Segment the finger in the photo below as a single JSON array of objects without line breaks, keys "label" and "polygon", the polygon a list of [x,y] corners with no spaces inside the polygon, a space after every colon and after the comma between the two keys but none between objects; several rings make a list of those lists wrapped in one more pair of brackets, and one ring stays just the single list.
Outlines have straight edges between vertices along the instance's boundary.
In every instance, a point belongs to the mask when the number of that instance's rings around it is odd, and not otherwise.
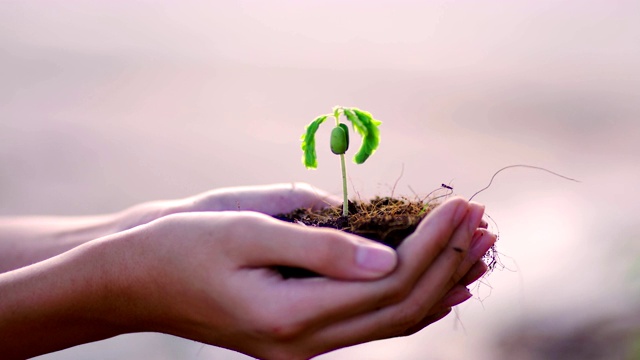
[{"label": "finger", "polygon": [[331,206],[342,205],[342,199],[334,195],[305,183],[291,183],[289,184],[279,184],[263,187],[263,193],[256,196],[250,196],[251,199],[258,199],[258,204],[252,209],[247,208],[246,210],[250,210],[262,212],[271,215],[288,212],[298,208],[308,208],[316,210]]},{"label": "finger", "polygon": [[414,334],[420,331],[426,327],[436,322],[441,320],[452,312],[452,308],[446,308],[435,314],[426,317],[415,325],[408,329],[403,333],[393,337],[405,336],[409,336]]},{"label": "finger", "polygon": [[[486,266],[483,267],[484,264],[481,260],[486,253],[494,244],[497,238],[496,235],[485,229],[477,229],[474,233],[469,251],[468,251],[466,256],[462,263],[457,270],[454,278],[458,278],[460,283],[469,282],[464,285],[466,285],[478,279],[486,270]],[[477,263],[479,267],[473,270],[480,273],[467,274],[472,270]]]},{"label": "finger", "polygon": [[[470,203],[469,211],[460,227],[458,227],[453,235],[449,245],[447,251],[443,251],[433,264],[433,268],[438,270],[438,272],[434,271],[427,272],[416,286],[415,293],[423,293],[430,290],[433,292],[439,292],[437,299],[444,297],[446,293],[452,289],[468,271],[470,267],[468,264],[474,237],[473,235],[482,230],[477,230],[479,224],[482,218],[484,211],[484,206],[476,203]],[[426,303],[424,309],[430,309],[435,303],[430,304]],[[449,279],[440,274],[450,274]]]},{"label": "finger", "polygon": [[464,286],[460,285],[456,285],[450,290],[446,294],[440,301],[438,305],[440,305],[435,307],[440,309],[449,308],[458,305],[472,297],[471,292]]},{"label": "finger", "polygon": [[463,277],[458,283],[464,286],[467,286],[475,282],[479,279],[485,274],[489,267],[482,261],[477,261],[471,268]]},{"label": "finger", "polygon": [[[426,326],[441,319],[449,313],[452,307],[456,306],[470,299],[472,295],[468,288],[466,288],[466,284],[460,284],[453,287],[434,307],[430,309],[429,314],[421,321],[417,324],[411,327],[404,333],[398,336],[406,336],[418,332]],[[478,277],[483,273],[486,268],[482,262],[478,262],[472,269],[479,269],[483,270]],[[472,274],[471,270],[468,274]]]},{"label": "finger", "polygon": [[457,285],[451,289],[439,303],[431,309],[428,315],[423,319],[403,333],[397,336],[407,336],[416,333],[425,327],[440,320],[449,314],[454,306],[458,305],[470,299],[473,296],[465,286]]},{"label": "finger", "polygon": [[[465,265],[465,261],[469,258],[470,249],[473,237],[484,212],[484,206],[476,203],[470,203],[468,212],[460,225],[455,230],[447,247],[434,261],[431,266],[421,277],[415,286],[412,293],[407,299],[410,305],[412,300],[417,303],[414,307],[414,312],[422,308],[425,312],[422,317],[435,305],[436,301],[444,297],[458,282],[468,270]],[[430,299],[434,299],[433,302],[426,301],[426,294],[431,294]],[[466,289],[458,289],[459,291],[468,292]],[[460,273],[462,267],[462,276]],[[437,294],[434,298],[433,294]]]},{"label": "finger", "polygon": [[429,309],[426,316],[429,316],[429,314],[437,313],[443,311],[444,309],[451,308],[460,304],[470,299],[472,295],[468,288],[462,285],[456,285],[450,290],[446,293],[444,297],[437,302],[433,307]]},{"label": "finger", "polygon": [[271,215],[289,212],[297,208],[308,208],[317,209],[342,204],[341,200],[336,196],[305,183],[284,183],[280,184],[257,186],[235,187],[215,190],[200,194],[188,199],[186,207],[193,211],[235,211],[240,210],[255,211]]},{"label": "finger", "polygon": [[[448,265],[442,268],[449,272],[451,266],[457,266],[465,260],[469,251],[471,239],[481,220],[484,209],[482,205],[475,203],[466,204],[467,213],[463,214],[463,220],[461,225],[456,224],[452,226],[445,227],[440,223],[432,224],[425,222],[424,226],[419,226],[410,239],[397,250],[402,260],[406,255],[409,259],[406,263],[410,264],[413,260],[412,268],[421,269],[416,276],[422,276],[426,269],[431,266],[435,260],[433,254],[437,256],[440,263]],[[411,242],[412,239],[419,239],[430,231],[435,231],[439,225],[446,236],[450,241],[443,241],[433,244],[417,241]],[[422,259],[418,256],[411,256],[411,253],[423,254],[426,252],[420,247],[436,245],[440,247],[437,253],[434,249],[430,249],[431,259]],[[467,269],[463,273],[454,275],[460,279]],[[418,264],[414,263],[418,258]],[[462,216],[457,213],[456,216]]]},{"label": "finger", "polygon": [[332,229],[308,227],[282,222],[258,213],[246,212],[241,216],[231,238],[240,240],[233,246],[239,248],[236,253],[244,267],[262,267],[285,266],[306,269],[326,277],[345,280],[370,280],[386,275],[396,267],[397,259],[395,251],[391,248],[373,241]]},{"label": "finger", "polygon": [[497,235],[484,229],[478,230],[481,234],[473,243],[469,253],[469,257],[472,262],[475,262],[483,258],[487,253],[494,245],[497,240]]},{"label": "finger", "polygon": [[412,277],[411,279],[402,279],[412,285],[423,274],[426,269],[430,267],[435,258],[445,249],[453,233],[464,219],[469,209],[469,204],[465,199],[457,197],[449,200],[439,206],[434,210],[422,221],[414,232],[405,239],[397,251],[402,260],[400,265],[398,271]]}]

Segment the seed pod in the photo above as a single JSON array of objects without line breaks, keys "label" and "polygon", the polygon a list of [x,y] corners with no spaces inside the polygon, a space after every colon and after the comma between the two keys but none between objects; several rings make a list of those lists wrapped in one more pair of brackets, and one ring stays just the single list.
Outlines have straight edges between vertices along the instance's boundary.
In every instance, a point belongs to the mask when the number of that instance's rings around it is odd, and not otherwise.
[{"label": "seed pod", "polygon": [[342,128],[344,131],[346,139],[346,147],[345,152],[348,150],[349,146],[349,129],[347,125],[342,123],[341,122],[338,126]]},{"label": "seed pod", "polygon": [[331,151],[335,154],[344,154],[347,150],[349,145],[348,132],[348,127],[344,124],[340,124],[334,128],[331,133],[330,142]]}]

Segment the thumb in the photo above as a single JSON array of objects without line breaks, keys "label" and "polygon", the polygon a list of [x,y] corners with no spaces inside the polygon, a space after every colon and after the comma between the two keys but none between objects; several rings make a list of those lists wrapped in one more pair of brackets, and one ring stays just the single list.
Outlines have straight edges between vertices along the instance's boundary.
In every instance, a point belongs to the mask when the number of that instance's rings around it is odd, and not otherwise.
[{"label": "thumb", "polygon": [[394,270],[397,264],[397,256],[395,251],[390,247],[355,235],[332,229],[309,227],[283,222],[261,214],[254,213],[250,215],[259,218],[256,229],[262,236],[252,238],[257,243],[252,245],[253,249],[245,260],[250,262],[249,266],[266,266],[304,269],[308,271],[283,271],[283,275],[304,275],[317,274],[328,277],[346,280],[367,280],[381,278]]}]

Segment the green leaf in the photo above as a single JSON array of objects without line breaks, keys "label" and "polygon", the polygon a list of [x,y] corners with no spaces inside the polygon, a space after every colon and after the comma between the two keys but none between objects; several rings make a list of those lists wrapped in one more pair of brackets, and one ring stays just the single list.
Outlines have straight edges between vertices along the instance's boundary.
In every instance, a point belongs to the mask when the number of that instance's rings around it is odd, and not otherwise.
[{"label": "green leaf", "polygon": [[335,106],[333,109],[333,116],[337,119],[339,118],[342,107],[338,106]]},{"label": "green leaf", "polygon": [[367,130],[352,109],[348,108],[344,108],[344,113],[348,120],[352,122],[353,127],[360,135],[364,137],[366,134]]},{"label": "green leaf", "polygon": [[321,123],[325,121],[328,115],[322,115],[317,118],[313,121],[305,128],[305,132],[301,138],[302,142],[301,147],[303,151],[303,156],[302,161],[306,168],[311,169],[317,169],[317,159],[315,141],[315,135]]},{"label": "green leaf", "polygon": [[363,138],[363,140],[360,148],[354,157],[354,162],[358,164],[364,163],[376,150],[379,144],[380,138],[380,133],[378,127],[381,123],[381,122],[373,118],[371,114],[365,111],[355,108],[344,108],[344,112],[348,120],[351,121],[354,128]]}]

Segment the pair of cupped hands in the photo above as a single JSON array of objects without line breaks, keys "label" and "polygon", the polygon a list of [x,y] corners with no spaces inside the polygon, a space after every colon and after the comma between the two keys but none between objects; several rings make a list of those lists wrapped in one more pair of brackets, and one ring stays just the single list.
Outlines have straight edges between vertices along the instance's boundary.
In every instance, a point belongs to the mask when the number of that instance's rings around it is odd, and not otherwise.
[{"label": "pair of cupped hands", "polygon": [[[452,307],[472,297],[466,287],[480,278],[487,268],[481,259],[497,239],[482,221],[484,206],[456,197],[450,198],[429,214],[397,250],[357,236],[331,229],[308,227],[276,220],[270,216],[300,208],[319,208],[342,203],[340,199],[307,184],[296,183],[265,186],[232,188],[216,190],[185,199],[142,204],[120,213],[121,231],[88,243],[85,252],[92,253],[109,285],[108,308],[104,315],[123,332],[154,331],[167,333],[234,350],[259,358],[274,359],[304,359],[339,348],[375,340],[412,334],[447,315]],[[284,278],[274,269],[275,265],[305,268],[323,276],[312,278]]]}]

